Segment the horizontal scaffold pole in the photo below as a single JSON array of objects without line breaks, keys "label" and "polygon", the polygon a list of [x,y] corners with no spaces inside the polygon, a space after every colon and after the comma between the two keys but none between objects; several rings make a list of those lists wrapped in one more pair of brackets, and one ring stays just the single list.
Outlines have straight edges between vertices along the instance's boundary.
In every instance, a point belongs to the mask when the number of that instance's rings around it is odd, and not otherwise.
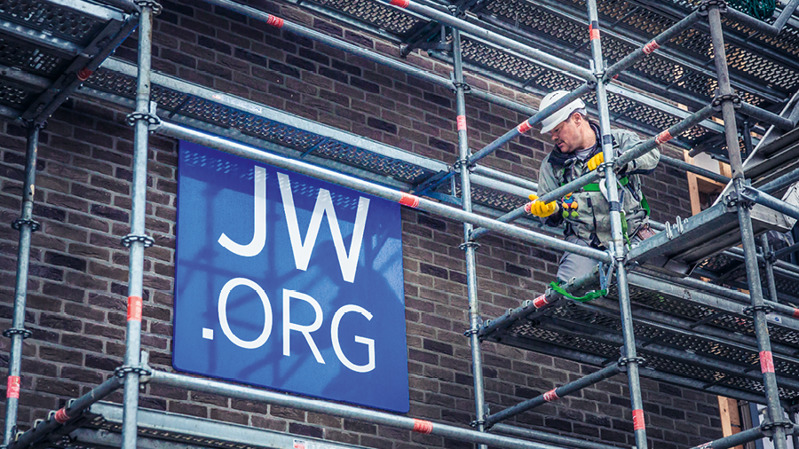
[{"label": "horizontal scaffold pole", "polygon": [[569,62],[545,52],[531,47],[497,33],[488,30],[481,26],[473,24],[465,20],[452,16],[451,13],[446,13],[410,0],[374,0],[379,3],[388,4],[417,13],[462,31],[466,32],[490,42],[501,45],[518,52],[535,60],[565,71],[581,78],[586,81],[595,80],[593,73],[588,69]]},{"label": "horizontal scaffold pole", "polygon": [[750,429],[719,439],[691,448],[694,449],[727,449],[759,439],[765,436],[763,430],[759,427]]},{"label": "horizontal scaffold pole", "polygon": [[157,129],[158,133],[220,150],[230,154],[279,167],[366,193],[447,218],[487,228],[507,236],[546,247],[576,253],[592,259],[608,262],[612,259],[608,253],[574,244],[533,231],[505,223],[477,214],[468,212],[430,200],[416,196],[301,161],[277,155],[246,145],[167,122],[163,122]]},{"label": "horizontal scaffold pole", "polygon": [[486,427],[490,427],[501,421],[544,404],[552,402],[565,396],[581,390],[608,378],[612,377],[621,372],[621,368],[618,363],[613,363],[593,373],[587,375],[573,382],[568,383],[530,399],[486,417]]},{"label": "horizontal scaffold pole", "polygon": [[[593,89],[587,82],[547,107],[539,111],[521,123],[475,153],[468,158],[467,165],[472,165],[489,155],[507,143],[530,130],[543,120],[571,102],[590,92]],[[455,168],[450,168],[449,171],[435,175],[418,186],[415,191],[421,194],[425,192],[433,190],[458,172]]]},{"label": "horizontal scaffold pole", "polygon": [[490,445],[491,447],[517,449],[551,449],[557,447],[477,431],[388,413],[320,400],[287,395],[282,393],[229,384],[217,381],[158,371],[153,371],[150,382],[208,393],[277,405],[352,419],[409,430],[420,433],[439,436],[456,440]]},{"label": "horizontal scaffold pole", "polygon": [[740,104],[739,112],[744,115],[754,118],[758,120],[774,126],[782,130],[787,131],[793,129],[795,125],[794,122],[789,119],[764,109],[742,101]]},{"label": "horizontal scaffold pole", "polygon": [[97,386],[85,394],[73,400],[69,401],[66,406],[56,411],[51,412],[48,417],[29,430],[25,432],[9,445],[6,449],[24,449],[40,441],[56,429],[78,417],[88,408],[93,404],[101,400],[119,388],[123,385],[123,379],[115,375]]},{"label": "horizontal scaffold pole", "polygon": [[778,35],[799,5],[799,0],[791,0],[784,8],[773,24],[770,24],[732,8],[726,8],[725,14],[732,19],[755,30],[755,31],[771,35]]},{"label": "horizontal scaffold pole", "polygon": [[614,77],[640,60],[656,51],[662,44],[670,40],[695,24],[702,16],[697,10],[687,16],[656,36],[651,40],[608,68],[603,77],[604,81],[608,82]]},{"label": "horizontal scaffold pole", "polygon": [[[661,144],[666,142],[692,128],[700,122],[713,114],[714,110],[712,105],[708,105],[654,137],[640,143],[620,155],[614,162],[614,167],[621,167],[638,157],[651,151]],[[581,188],[586,185],[597,181],[600,177],[599,170],[594,170],[560,187],[555,189],[540,197],[539,201],[547,203],[558,199]],[[524,205],[498,218],[497,221],[506,222],[511,222],[526,215]],[[476,239],[490,231],[487,229],[477,229],[472,235],[472,239]]]},{"label": "horizontal scaffold pole", "polygon": [[579,440],[575,438],[567,437],[548,433],[537,430],[517,427],[505,424],[497,424],[492,427],[491,431],[508,435],[512,435],[539,441],[548,442],[555,444],[562,445],[575,449],[621,449],[621,448],[601,443]]},{"label": "horizontal scaffold pole", "polygon": [[796,219],[799,220],[799,207],[793,205],[783,201],[750,186],[746,186],[741,194],[745,198],[781,213]]}]

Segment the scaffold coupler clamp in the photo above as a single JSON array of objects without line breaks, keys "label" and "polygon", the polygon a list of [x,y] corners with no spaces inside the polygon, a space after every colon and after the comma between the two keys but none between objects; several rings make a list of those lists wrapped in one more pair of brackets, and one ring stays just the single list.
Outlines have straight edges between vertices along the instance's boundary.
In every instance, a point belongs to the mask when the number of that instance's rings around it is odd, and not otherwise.
[{"label": "scaffold coupler clamp", "polygon": [[746,193],[746,187],[745,187],[739,191],[735,189],[726,196],[727,206],[732,208],[743,207],[751,210],[754,206],[755,202],[753,198]]},{"label": "scaffold coupler clamp", "polygon": [[20,218],[13,221],[11,225],[13,229],[18,230],[16,231],[21,231],[23,226],[29,226],[31,231],[31,232],[35,232],[39,230],[41,226],[37,220]]},{"label": "scaffold coupler clamp", "polygon": [[135,4],[140,8],[151,8],[153,15],[159,15],[162,11],[162,5],[158,2],[154,0],[134,0],[134,4]]},{"label": "scaffold coupler clamp", "polygon": [[475,241],[473,240],[467,240],[459,245],[459,249],[464,250],[464,251],[469,248],[473,248],[475,250],[479,249],[481,245]]},{"label": "scaffold coupler clamp", "polygon": [[121,239],[121,243],[124,248],[129,248],[133,242],[143,242],[144,248],[148,248],[153,246],[154,240],[150,237],[146,235],[141,235],[129,234]]},{"label": "scaffold coupler clamp", "polygon": [[717,7],[722,14],[727,12],[727,2],[724,0],[702,0],[698,7],[699,14],[706,16],[708,12],[711,7]]},{"label": "scaffold coupler clamp", "polygon": [[468,83],[451,80],[453,85],[453,92],[457,90],[459,88],[461,88],[465,94],[467,94],[471,92],[471,87]]},{"label": "scaffold coupler clamp", "polygon": [[794,424],[788,420],[784,420],[780,421],[773,421],[765,422],[760,425],[760,429],[762,430],[765,435],[770,437],[774,435],[774,430],[779,427],[784,428],[788,434],[794,429]]},{"label": "scaffold coupler clamp", "polygon": [[742,311],[743,315],[752,316],[757,312],[761,311],[765,313],[763,314],[768,314],[774,311],[773,307],[767,304],[762,305],[748,306],[743,308]]},{"label": "scaffold coupler clamp", "polygon": [[630,358],[622,356],[617,362],[619,367],[622,372],[627,372],[627,366],[631,363],[635,363],[640,367],[646,365],[646,359],[642,357],[632,357]]},{"label": "scaffold coupler clamp", "polygon": [[28,338],[32,336],[32,332],[26,328],[22,327],[23,328],[9,328],[3,331],[2,335],[8,338],[13,338],[14,335],[21,335],[23,340]]},{"label": "scaffold coupler clamp", "polygon": [[473,164],[470,164],[468,158],[466,159],[460,159],[454,162],[451,168],[451,170],[456,172],[460,172],[461,168],[465,166],[469,172],[473,172],[475,168],[476,164],[472,163]]},{"label": "scaffold coupler clamp", "polygon": [[742,101],[740,96],[734,92],[733,93],[722,95],[716,93],[710,105],[717,111],[721,111],[722,106],[724,102],[731,101],[735,109],[740,109]]},{"label": "scaffold coupler clamp", "polygon": [[136,123],[143,120],[147,122],[149,131],[156,131],[161,125],[161,121],[156,112],[157,110],[157,103],[151,100],[149,107],[149,112],[145,113],[137,111],[132,112],[126,116],[126,123],[130,126],[135,126]]}]

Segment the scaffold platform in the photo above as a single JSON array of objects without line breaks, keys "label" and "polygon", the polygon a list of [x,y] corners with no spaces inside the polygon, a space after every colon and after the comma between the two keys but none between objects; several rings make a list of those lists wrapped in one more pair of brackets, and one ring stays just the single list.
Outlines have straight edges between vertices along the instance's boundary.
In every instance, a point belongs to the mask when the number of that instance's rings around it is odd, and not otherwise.
[{"label": "scaffold platform", "polygon": [[[138,429],[137,448],[144,449],[279,449],[303,447],[307,449],[367,449],[364,447],[326,441],[310,437],[263,429],[253,426],[248,426],[225,423],[220,421],[194,417],[145,408],[139,408],[138,413]],[[50,436],[47,447],[65,449],[97,449],[122,446],[122,432],[123,410],[121,405],[108,402],[99,402],[90,406],[80,417]],[[41,441],[35,444],[45,443]]]},{"label": "scaffold platform", "polygon": [[[737,206],[719,203],[693,216],[683,220],[678,217],[675,224],[666,223],[666,229],[648,239],[633,246],[628,255],[629,262],[663,269],[680,274],[689,274],[693,268],[708,258],[726,249],[739,245],[741,241],[738,220]],[[784,232],[789,231],[795,220],[790,220],[782,214],[760,205],[754,205],[751,211],[754,233],[758,235],[769,230]]]},{"label": "scaffold platform", "polygon": [[[643,274],[629,273],[629,284],[638,354],[646,360],[640,374],[678,385],[745,400],[762,401],[763,390],[757,346],[747,303],[736,301]],[[622,341],[617,288],[610,286],[607,296],[583,303],[564,298],[550,290],[547,295],[549,304],[539,307],[541,303],[530,301],[483,325],[479,334],[481,339],[531,350],[599,367],[619,360]],[[771,313],[767,317],[773,346],[775,369],[780,382],[780,398],[789,402],[799,398],[799,320]],[[598,276],[594,275],[591,281],[581,281],[582,289],[599,288]],[[741,294],[741,301],[747,297]]]},{"label": "scaffold platform", "polygon": [[133,2],[114,1],[109,4],[79,0],[63,1],[21,1],[5,2],[0,10],[0,114],[6,118],[37,122],[45,121],[99,65],[137,26]]}]

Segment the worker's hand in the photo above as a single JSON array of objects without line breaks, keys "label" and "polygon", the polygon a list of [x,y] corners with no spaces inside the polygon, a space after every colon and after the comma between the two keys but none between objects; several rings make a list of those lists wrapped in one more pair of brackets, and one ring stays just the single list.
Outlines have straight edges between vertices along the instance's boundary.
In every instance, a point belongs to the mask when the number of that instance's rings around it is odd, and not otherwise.
[{"label": "worker's hand", "polygon": [[589,171],[593,171],[594,170],[601,165],[604,161],[604,157],[602,152],[599,153],[592,157],[587,161],[586,165]]},{"label": "worker's hand", "polygon": [[547,217],[553,214],[557,209],[557,203],[553,201],[549,203],[545,203],[541,201],[538,201],[538,196],[534,194],[530,194],[529,199],[533,202],[525,204],[525,211],[533,215],[543,218]]}]

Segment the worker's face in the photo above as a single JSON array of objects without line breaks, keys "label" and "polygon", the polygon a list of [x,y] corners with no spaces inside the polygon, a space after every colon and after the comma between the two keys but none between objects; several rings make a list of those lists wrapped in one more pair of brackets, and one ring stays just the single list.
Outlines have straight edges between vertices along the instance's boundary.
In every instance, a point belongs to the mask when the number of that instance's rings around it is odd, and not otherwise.
[{"label": "worker's face", "polygon": [[581,137],[578,129],[579,123],[583,118],[579,113],[576,112],[571,114],[569,118],[556,126],[549,133],[553,142],[562,153],[571,153],[578,149],[581,143]]}]

